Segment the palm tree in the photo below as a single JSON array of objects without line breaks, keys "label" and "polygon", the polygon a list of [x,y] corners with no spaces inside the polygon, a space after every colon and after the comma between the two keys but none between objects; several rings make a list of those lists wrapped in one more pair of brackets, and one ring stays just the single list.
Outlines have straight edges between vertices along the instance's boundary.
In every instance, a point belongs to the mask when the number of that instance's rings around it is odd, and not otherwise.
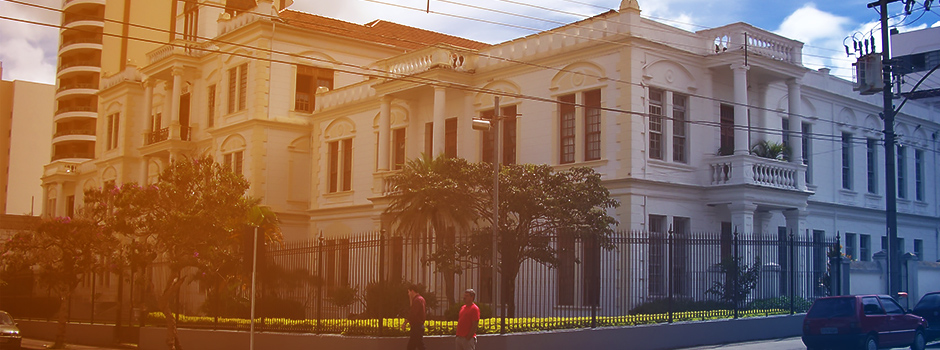
[{"label": "palm tree", "polygon": [[[446,251],[452,250],[455,245],[456,232],[466,230],[480,218],[488,202],[484,191],[479,190],[488,179],[486,174],[487,164],[474,164],[460,158],[450,158],[443,155],[433,158],[425,153],[421,157],[407,162],[401,172],[391,175],[389,180],[395,191],[390,204],[385,213],[390,215],[394,223],[403,234],[412,236],[426,233],[429,227],[433,232],[438,243],[438,249]],[[445,274],[446,293],[449,303],[455,304],[454,277],[459,271],[454,259],[438,259],[438,270]]]}]

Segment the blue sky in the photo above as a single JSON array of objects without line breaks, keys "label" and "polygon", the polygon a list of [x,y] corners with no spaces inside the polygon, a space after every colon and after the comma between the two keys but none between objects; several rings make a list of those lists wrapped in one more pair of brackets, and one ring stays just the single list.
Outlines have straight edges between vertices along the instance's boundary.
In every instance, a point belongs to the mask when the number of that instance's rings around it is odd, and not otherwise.
[{"label": "blue sky", "polygon": [[[868,33],[877,29],[878,14],[866,6],[869,0],[818,1],[696,0],[638,0],[643,16],[683,29],[694,31],[736,22],[746,22],[804,43],[804,64],[812,68],[829,67],[834,75],[849,79],[852,59],[845,58],[843,39],[855,33]],[[293,9],[359,23],[380,19],[464,37],[489,43],[496,43],[531,34],[532,30],[517,28],[522,27],[544,30],[620,7],[621,0],[430,0],[431,13],[426,13],[428,0],[296,0]],[[0,59],[3,63],[3,79],[55,83],[55,71],[58,30],[0,18]],[[0,0],[0,16],[46,23],[59,23],[60,14]],[[909,17],[894,16],[891,23],[903,32],[921,28],[940,26],[940,5],[935,1],[930,12],[919,10]],[[62,0],[25,0],[32,3],[59,8]],[[900,15],[904,7],[900,2],[889,5],[891,15]],[[921,9],[925,0],[917,0],[916,8]],[[494,24],[459,17],[487,20]]]}]

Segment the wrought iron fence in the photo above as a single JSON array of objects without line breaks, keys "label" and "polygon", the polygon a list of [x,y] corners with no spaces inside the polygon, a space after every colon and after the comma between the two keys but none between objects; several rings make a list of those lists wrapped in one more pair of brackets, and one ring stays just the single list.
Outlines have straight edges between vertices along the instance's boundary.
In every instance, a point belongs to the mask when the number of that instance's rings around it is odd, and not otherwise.
[{"label": "wrought iron fence", "polygon": [[[797,235],[781,230],[774,234],[736,234],[727,230],[718,233],[620,231],[602,239],[561,235],[543,238],[531,245],[547,248],[536,252],[541,262],[527,258],[518,265],[518,273],[511,277],[513,266],[501,265],[495,282],[488,234],[436,238],[432,235],[405,237],[374,232],[347,237],[294,242],[266,249],[261,255],[257,330],[374,335],[400,335],[398,328],[408,307],[406,287],[409,283],[421,286],[428,305],[428,334],[452,334],[464,289],[474,288],[483,315],[482,333],[492,333],[641,324],[805,311],[811,301],[830,293],[832,282],[840,280],[837,269],[829,270],[829,257],[840,257],[838,237],[827,237],[823,234]],[[228,319],[214,308],[195,305],[210,302],[210,287],[194,285],[187,287],[192,295],[174,302],[175,311],[187,315],[210,314],[206,317],[178,316],[184,327],[248,329],[247,319]],[[142,324],[136,317],[130,322],[132,307],[147,299],[138,292],[124,290],[126,305],[122,309],[124,323]],[[114,319],[92,309],[91,322]],[[70,319],[82,320],[73,308]],[[160,271],[152,270],[151,275],[158,277]],[[238,295],[247,300],[245,290]]]}]

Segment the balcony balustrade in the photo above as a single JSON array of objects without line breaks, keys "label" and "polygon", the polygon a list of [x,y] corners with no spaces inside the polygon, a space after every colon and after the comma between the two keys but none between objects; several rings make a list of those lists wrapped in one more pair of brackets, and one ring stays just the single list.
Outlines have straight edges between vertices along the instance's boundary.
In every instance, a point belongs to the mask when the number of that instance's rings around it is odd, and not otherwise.
[{"label": "balcony balustrade", "polygon": [[476,57],[465,54],[463,50],[457,49],[451,49],[444,47],[430,47],[420,50],[399,56],[387,60],[376,62],[377,68],[388,73],[389,78],[413,75],[436,68],[442,68],[451,69],[457,71],[472,71],[474,66],[472,60]]},{"label": "balcony balustrade", "polygon": [[806,191],[805,180],[806,166],[773,159],[763,158],[751,155],[734,155],[732,156],[720,156],[711,161],[709,165],[709,185],[716,186],[752,185],[799,191]]},{"label": "balcony balustrade", "polygon": [[145,144],[148,145],[155,144],[155,143],[168,140],[169,132],[169,128],[163,128],[158,130],[147,133],[145,137]]},{"label": "balcony balustrade", "polygon": [[214,46],[208,42],[196,42],[184,40],[175,40],[170,43],[152,51],[147,54],[150,64],[153,64],[174,55],[178,55],[188,57],[201,57],[212,51],[216,50]]},{"label": "balcony balustrade", "polygon": [[802,65],[802,43],[761,29],[744,23],[736,23],[730,25],[698,32],[707,38],[706,43],[706,49],[717,55],[733,52],[738,52],[746,50],[750,54],[754,54],[798,65]]}]

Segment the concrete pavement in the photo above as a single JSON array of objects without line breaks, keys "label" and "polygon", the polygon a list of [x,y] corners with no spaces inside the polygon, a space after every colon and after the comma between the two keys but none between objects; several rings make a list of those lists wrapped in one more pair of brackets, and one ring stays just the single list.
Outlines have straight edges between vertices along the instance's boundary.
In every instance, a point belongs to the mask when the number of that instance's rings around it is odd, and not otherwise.
[{"label": "concrete pavement", "polygon": [[[52,346],[54,342],[52,341],[41,340],[35,339],[23,338],[21,346],[22,350],[43,350]],[[67,344],[65,349],[72,350],[122,350],[137,349],[137,346],[132,344],[124,346],[108,347],[100,347],[83,345]]]}]

